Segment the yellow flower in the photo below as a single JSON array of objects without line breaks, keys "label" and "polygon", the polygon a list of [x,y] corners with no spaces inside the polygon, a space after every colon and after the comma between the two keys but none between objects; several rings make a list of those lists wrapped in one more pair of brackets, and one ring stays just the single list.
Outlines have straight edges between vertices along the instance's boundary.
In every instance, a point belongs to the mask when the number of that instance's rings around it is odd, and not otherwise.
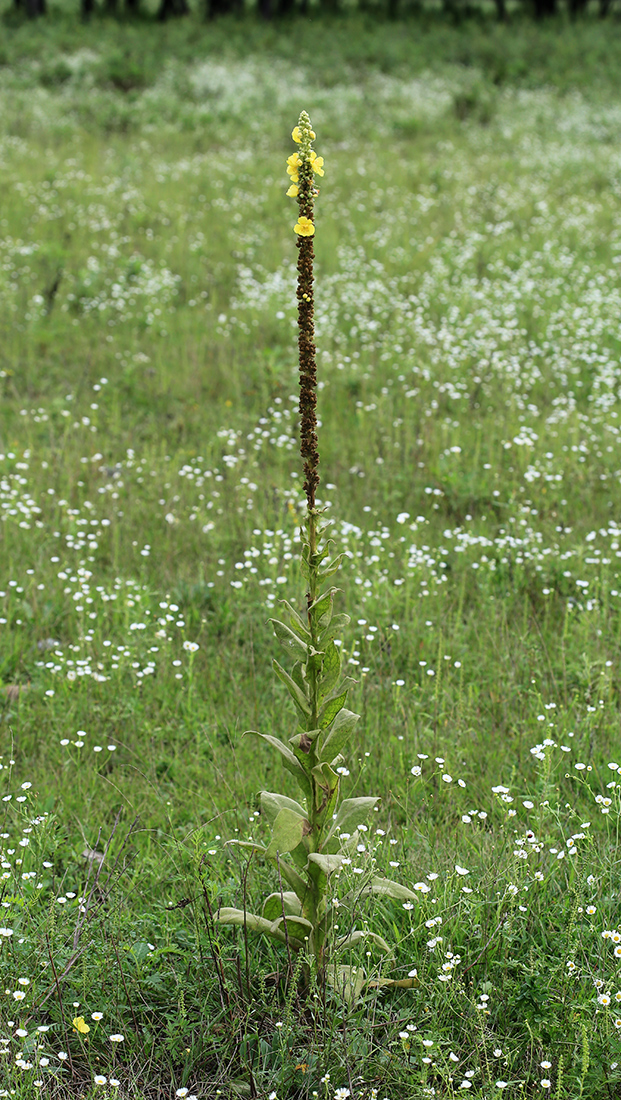
[{"label": "yellow flower", "polygon": [[298,186],[293,182],[285,194],[289,197],[298,197]]},{"label": "yellow flower", "polygon": [[308,217],[304,216],[300,216],[298,221],[294,227],[294,231],[299,235],[305,237],[314,235],[315,231],[315,227]]},{"label": "yellow flower", "polygon": [[[292,132],[292,139],[298,144],[302,142],[302,137],[301,132],[299,126],[295,126]],[[314,132],[311,129],[310,134],[310,140],[314,140],[316,136]]]},{"label": "yellow flower", "polygon": [[324,157],[318,157],[314,150],[310,150],[310,160],[313,172],[320,176],[324,176],[324,172],[323,168],[324,162]]},{"label": "yellow flower", "polygon": [[81,1034],[86,1034],[90,1032],[90,1027],[85,1022],[84,1018],[81,1016],[73,1019],[73,1025],[76,1030]]},{"label": "yellow flower", "polygon": [[297,152],[290,155],[287,159],[287,174],[290,176],[292,183],[296,184],[299,182],[298,169],[302,166],[302,162]]}]

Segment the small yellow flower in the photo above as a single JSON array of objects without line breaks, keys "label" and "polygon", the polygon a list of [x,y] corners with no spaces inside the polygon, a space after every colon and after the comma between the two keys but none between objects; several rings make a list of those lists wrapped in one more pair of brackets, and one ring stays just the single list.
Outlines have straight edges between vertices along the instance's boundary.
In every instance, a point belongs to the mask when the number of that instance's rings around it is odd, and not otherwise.
[{"label": "small yellow flower", "polygon": [[301,165],[302,161],[297,152],[295,152],[287,158],[287,162],[288,167],[287,171],[291,174],[290,169],[296,173]]},{"label": "small yellow flower", "polygon": [[[299,126],[295,126],[292,132],[292,139],[298,144],[302,142],[302,137],[301,132]],[[310,139],[314,140],[316,136],[314,132],[311,129],[310,134]]]},{"label": "small yellow flower", "polygon": [[299,192],[298,186],[293,182],[285,194],[289,197],[297,197]]},{"label": "small yellow flower", "polygon": [[73,1019],[73,1027],[81,1034],[86,1034],[90,1032],[90,1027],[86,1023],[83,1017],[81,1016]]},{"label": "small yellow flower", "polygon": [[324,176],[324,172],[323,168],[324,162],[324,157],[318,157],[314,150],[310,150],[310,160],[312,169],[314,173],[320,176]]},{"label": "small yellow flower", "polygon": [[309,218],[305,216],[300,216],[298,221],[294,227],[294,231],[299,235],[304,237],[313,236],[315,232],[315,226]]}]

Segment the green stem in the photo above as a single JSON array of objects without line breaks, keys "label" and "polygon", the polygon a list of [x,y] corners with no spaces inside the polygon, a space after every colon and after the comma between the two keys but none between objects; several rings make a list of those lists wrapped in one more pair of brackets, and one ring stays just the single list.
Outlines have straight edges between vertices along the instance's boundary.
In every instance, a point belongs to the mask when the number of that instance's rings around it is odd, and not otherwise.
[{"label": "green stem", "polygon": [[[314,508],[308,508],[309,563],[309,584],[307,596],[307,601],[309,629],[311,636],[311,643],[314,649],[318,649],[318,631],[315,613],[310,610],[318,595],[318,567],[315,562],[317,551],[317,516]],[[317,679],[314,666],[309,660],[308,671],[308,677],[310,689],[311,716],[309,729],[316,729],[318,720]]]},{"label": "green stem", "polygon": [[[317,517],[315,509],[309,505],[307,515],[309,558],[309,574],[307,600],[309,631],[311,635],[311,645],[315,651],[318,647],[318,628],[316,612],[312,607],[318,595],[318,567],[316,557],[318,548]],[[317,742],[313,741],[310,752],[311,804],[309,808],[309,819],[311,830],[309,837],[311,850],[318,850],[320,843],[320,829],[318,808],[321,804],[321,788],[312,773],[312,768],[317,764],[316,747]],[[309,700],[311,711],[308,728],[312,730],[317,729],[319,709],[317,674],[309,655],[307,667],[307,680],[309,687]],[[309,874],[311,884],[312,906],[312,923],[316,927],[325,892],[322,888],[322,875],[318,868]],[[315,960],[318,972],[323,968],[323,946],[315,935]]]}]

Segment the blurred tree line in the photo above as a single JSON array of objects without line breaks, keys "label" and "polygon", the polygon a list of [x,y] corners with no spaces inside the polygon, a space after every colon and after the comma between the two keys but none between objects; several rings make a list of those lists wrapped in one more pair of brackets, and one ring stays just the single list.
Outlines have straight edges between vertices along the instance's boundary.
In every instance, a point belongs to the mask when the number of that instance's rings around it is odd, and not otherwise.
[{"label": "blurred tree line", "polygon": [[[140,0],[79,0],[82,18],[87,19],[97,10],[102,10],[109,15],[140,16]],[[304,15],[308,13],[309,0],[256,0],[258,15],[267,20],[296,15]],[[242,14],[246,0],[202,0],[206,18],[211,19],[228,14]],[[534,18],[539,20],[552,18],[560,13],[561,7],[559,0],[522,0],[522,7]],[[187,0],[160,0],[156,18],[161,21],[188,15],[191,9]],[[477,9],[471,0],[442,0],[444,15],[455,22],[474,13]],[[400,16],[403,0],[384,0],[383,5],[369,5],[367,0],[358,0],[358,8],[393,18]],[[15,8],[29,18],[44,16],[47,10],[47,0],[14,0]],[[571,17],[576,17],[586,12],[590,0],[563,0]],[[341,8],[340,0],[320,0],[320,8],[327,13],[337,13]],[[506,0],[494,0],[497,16],[500,21],[507,20],[507,9]],[[613,0],[598,0],[598,10],[600,17],[606,17],[612,8]]]}]

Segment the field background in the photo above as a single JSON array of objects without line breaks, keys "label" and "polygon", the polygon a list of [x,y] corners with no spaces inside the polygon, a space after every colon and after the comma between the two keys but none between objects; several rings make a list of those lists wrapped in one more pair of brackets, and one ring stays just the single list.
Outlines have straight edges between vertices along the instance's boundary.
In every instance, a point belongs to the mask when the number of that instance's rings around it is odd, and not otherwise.
[{"label": "field background", "polygon": [[[58,10],[36,25],[20,25],[7,13],[0,41],[0,645],[3,860],[0,960],[5,1087],[16,1095],[172,1097],[185,1087],[197,1096],[358,1097],[495,1096],[613,1097],[621,1082],[613,944],[618,914],[619,639],[621,628],[620,360],[621,254],[621,30],[617,22],[493,25],[482,18],[455,28],[435,19],[386,24],[358,15],[271,27],[245,20],[79,24]],[[244,729],[292,735],[296,723],[270,667],[276,651],[268,621],[282,597],[303,604],[297,533],[305,502],[297,447],[294,204],[284,196],[291,127],[307,108],[327,167],[317,204],[316,295],[322,501],[344,560],[339,608],[352,616],[341,647],[356,683],[351,704],[362,716],[344,793],[383,795],[352,876],[376,866],[407,884],[430,883],[415,912],[385,901],[349,915],[398,943],[392,973],[402,978],[417,967],[420,986],[344,1006],[323,989],[306,1002],[286,978],[287,954],[210,926],[209,905],[257,905],[274,879],[230,854],[227,838],[263,835],[255,795],[265,787],[292,794],[287,775]],[[89,1021],[88,1043],[70,1023],[76,1013]],[[380,961],[361,952],[358,962],[374,974]]]}]

